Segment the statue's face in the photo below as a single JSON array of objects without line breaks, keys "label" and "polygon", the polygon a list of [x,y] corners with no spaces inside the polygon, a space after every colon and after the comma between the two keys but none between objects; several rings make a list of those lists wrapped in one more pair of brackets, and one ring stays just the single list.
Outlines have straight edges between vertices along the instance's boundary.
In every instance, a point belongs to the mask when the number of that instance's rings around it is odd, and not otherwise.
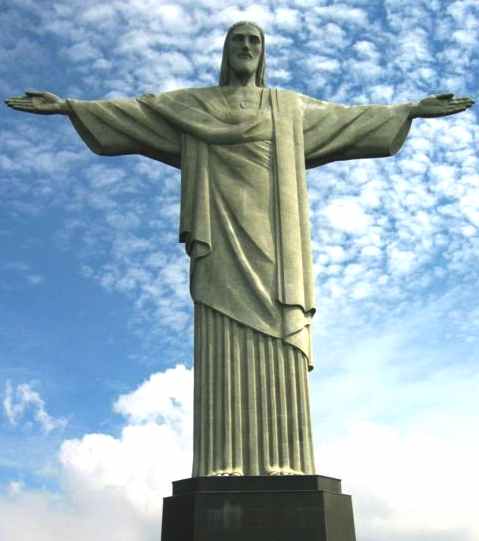
[{"label": "statue's face", "polygon": [[256,73],[262,52],[262,44],[260,32],[254,26],[248,25],[242,25],[235,28],[229,38],[228,51],[228,58],[230,68],[239,75],[249,75]]}]

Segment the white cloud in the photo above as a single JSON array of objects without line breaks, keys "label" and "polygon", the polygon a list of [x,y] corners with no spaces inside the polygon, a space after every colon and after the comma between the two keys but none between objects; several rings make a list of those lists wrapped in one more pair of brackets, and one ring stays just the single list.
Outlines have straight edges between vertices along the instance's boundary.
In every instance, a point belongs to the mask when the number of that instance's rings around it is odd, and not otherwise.
[{"label": "white cloud", "polygon": [[396,540],[442,540],[473,541],[479,534],[479,528],[474,518],[476,513],[475,493],[479,478],[476,468],[471,468],[479,451],[479,438],[463,425],[454,438],[447,428],[441,434],[430,428],[425,420],[424,424],[413,425],[404,430],[378,423],[365,422],[352,425],[345,436],[321,445],[319,453],[322,471],[342,476],[344,492],[352,494],[358,538],[370,541],[381,539]]},{"label": "white cloud", "polygon": [[342,246],[334,245],[326,248],[326,252],[332,262],[338,262],[340,263],[344,261],[347,257],[345,252]]},{"label": "white cloud", "polygon": [[464,226],[462,229],[463,234],[468,237],[472,237],[476,235],[477,234],[477,230],[475,227],[471,226]]},{"label": "white cloud", "polygon": [[372,292],[372,288],[370,284],[366,282],[360,282],[356,283],[352,291],[352,295],[353,299],[364,299],[370,296],[371,292]]},{"label": "white cloud", "polygon": [[0,266],[0,272],[2,276],[0,283],[0,289],[9,290],[23,288],[27,285],[38,286],[44,282],[45,278],[42,274],[33,271],[30,264],[28,264],[23,261],[8,261]]},{"label": "white cloud", "polygon": [[323,212],[333,227],[342,231],[349,233],[354,233],[358,234],[365,231],[371,223],[371,219],[364,211],[358,202],[352,199],[346,198],[331,201]]},{"label": "white cloud", "polygon": [[368,17],[366,12],[359,8],[355,8],[345,3],[340,3],[333,5],[313,8],[315,13],[322,18],[331,20],[338,23],[345,23],[361,25],[365,25],[368,21]]},{"label": "white cloud", "polygon": [[402,250],[393,245],[389,248],[388,252],[389,258],[389,269],[391,273],[408,274],[412,272],[415,268],[417,260],[416,254],[412,251]]},{"label": "white cloud", "polygon": [[[369,541],[380,539],[428,541],[433,538],[454,541],[472,541],[477,533],[474,492],[478,480],[474,466],[479,448],[479,437],[471,430],[474,371],[467,373],[455,368],[435,368],[419,349],[411,349],[411,337],[416,321],[408,321],[406,325],[398,324],[368,341],[348,341],[341,344],[350,354],[338,356],[341,366],[331,372],[324,361],[322,374],[313,374],[312,385],[314,420],[319,474],[342,477],[344,492],[352,493],[358,537]],[[153,375],[132,392],[119,396],[113,408],[125,418],[125,424],[117,437],[102,432],[63,442],[60,455],[63,471],[63,495],[35,492],[16,482],[10,483],[6,494],[0,497],[0,510],[11,518],[0,523],[0,535],[11,541],[28,541],[32,534],[27,524],[35,523],[35,539],[49,541],[63,536],[68,525],[73,531],[69,539],[76,541],[88,534],[93,541],[101,539],[114,519],[116,526],[108,536],[113,541],[153,541],[160,533],[162,498],[171,493],[170,481],[190,476],[192,409],[192,371],[180,366]],[[424,362],[416,364],[417,377],[411,378],[411,367],[402,363],[404,356]],[[437,399],[443,395],[447,384],[449,397],[437,407]],[[23,529],[17,526],[30,517]],[[416,329],[416,336],[422,336],[422,329]],[[346,422],[345,415],[353,416]]]},{"label": "white cloud", "polygon": [[[179,364],[173,369],[169,369],[162,373],[155,373],[135,391],[119,397],[114,405],[114,411],[123,415],[133,424],[138,424],[160,420],[168,424],[175,424],[180,420],[191,417],[193,405],[192,386],[192,371]],[[182,431],[186,431],[186,427],[182,427]]]},{"label": "white cloud", "polygon": [[17,425],[20,420],[24,419],[28,411],[32,409],[33,418],[47,434],[56,429],[63,429],[67,424],[67,420],[62,418],[55,418],[49,415],[45,407],[45,403],[38,392],[34,390],[30,384],[18,384],[14,390],[11,382],[7,381],[5,385],[5,394],[3,402],[3,406],[4,412],[11,425]]},{"label": "white cloud", "polygon": [[236,6],[229,6],[219,11],[214,17],[214,21],[229,25],[241,20],[250,20],[266,28],[274,21],[274,14],[267,5],[261,5],[260,3],[253,5],[246,3],[246,5],[239,8]]},{"label": "white cloud", "polygon": [[302,18],[300,12],[296,10],[288,8],[278,8],[275,13],[275,23],[278,28],[290,32],[294,32],[295,30],[299,30],[302,23]]},{"label": "white cloud", "polygon": [[119,396],[113,409],[124,417],[125,421],[120,434],[116,437],[106,433],[89,433],[78,439],[65,440],[61,446],[59,457],[62,468],[60,480],[62,493],[31,490],[18,480],[8,483],[4,496],[0,492],[0,514],[10,517],[8,521],[0,521],[0,539],[15,541],[66,539],[77,541],[87,538],[96,541],[107,537],[113,541],[155,541],[161,534],[161,521],[163,498],[171,494],[171,481],[191,476],[192,448],[192,396],[193,392],[192,371],[179,364],[175,368],[156,373],[132,392]]},{"label": "white cloud", "polygon": [[152,517],[161,515],[163,497],[169,494],[171,480],[190,477],[192,454],[192,400],[193,388],[192,371],[178,364],[174,369],[154,374],[134,391],[120,396],[114,405],[114,410],[124,416],[127,421],[118,438],[105,434],[88,434],[79,439],[65,441],[61,447],[60,459],[67,477],[74,482],[95,491],[113,490],[131,504],[136,511]]},{"label": "white cloud", "polygon": [[[454,293],[421,309],[417,308],[400,317],[388,315],[381,323],[355,330],[344,324],[344,314],[339,314],[330,324],[333,330],[322,337],[317,326],[315,341],[320,370],[312,373],[311,387],[318,470],[321,474],[342,477],[344,490],[353,496],[358,538],[373,541],[381,539],[425,541],[438,540],[472,541],[479,533],[476,518],[474,491],[479,479],[475,456],[479,451],[479,436],[470,427],[474,425],[477,406],[476,390],[479,379],[477,356],[473,347],[466,347],[458,354],[454,341],[464,344],[467,334],[478,336],[478,328],[459,330],[461,311],[458,306],[470,295],[465,291],[461,297],[457,288]],[[451,330],[449,337],[443,334],[442,320]],[[464,322],[466,327],[475,319],[471,315],[471,320]]]},{"label": "white cloud", "polygon": [[23,482],[21,481],[11,481],[7,486],[7,494],[11,496],[15,496],[19,494],[24,490],[25,486]]},{"label": "white cloud", "polygon": [[372,87],[369,90],[371,97],[371,103],[384,103],[389,104],[394,102],[394,98],[395,90],[393,86],[389,85],[379,84],[370,86]]},{"label": "white cloud", "polygon": [[368,257],[380,257],[382,253],[380,249],[376,246],[368,245],[363,248],[361,252],[362,255]]},{"label": "white cloud", "polygon": [[314,24],[306,17],[306,23],[310,32],[310,39],[307,45],[308,49],[323,51],[325,50],[331,54],[335,54],[345,46],[347,41],[347,35],[345,30],[340,25],[330,22],[324,24],[323,20],[318,26],[317,22]]},{"label": "white cloud", "polygon": [[109,539],[113,541],[154,541],[161,530],[161,521],[146,521],[135,514],[130,505],[112,491],[99,492],[74,490],[66,499],[47,492],[24,490],[14,495],[0,496],[0,513],[9,519],[0,521],[0,538],[11,541],[50,541],[65,539],[76,541]]},{"label": "white cloud", "polygon": [[308,60],[307,62],[310,66],[311,71],[316,70],[319,72],[323,71],[331,74],[340,70],[341,66],[340,62],[336,58],[318,57],[317,56],[313,58]]}]

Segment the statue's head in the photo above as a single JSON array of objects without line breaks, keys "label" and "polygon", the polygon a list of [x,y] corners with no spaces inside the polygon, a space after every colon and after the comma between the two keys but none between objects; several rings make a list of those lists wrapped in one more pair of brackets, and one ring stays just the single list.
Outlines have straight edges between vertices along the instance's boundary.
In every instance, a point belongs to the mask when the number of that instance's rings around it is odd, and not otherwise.
[{"label": "statue's head", "polygon": [[230,27],[225,38],[219,84],[224,87],[230,83],[231,70],[240,75],[256,73],[256,86],[261,87],[265,87],[265,39],[263,30],[254,23],[246,21],[241,21]]}]

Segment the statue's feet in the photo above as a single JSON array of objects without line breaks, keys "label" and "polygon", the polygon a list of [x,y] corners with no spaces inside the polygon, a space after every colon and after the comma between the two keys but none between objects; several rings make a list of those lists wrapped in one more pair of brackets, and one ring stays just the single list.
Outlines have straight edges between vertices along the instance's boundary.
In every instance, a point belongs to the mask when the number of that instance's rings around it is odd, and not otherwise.
[{"label": "statue's feet", "polygon": [[212,473],[211,475],[214,476],[228,477],[235,476],[242,476],[244,475],[242,471],[241,470],[233,469],[228,469],[224,470],[219,470]]},{"label": "statue's feet", "polygon": [[304,472],[294,470],[288,467],[281,468],[279,467],[273,467],[267,471],[267,475],[272,476],[289,476],[304,475]]},{"label": "statue's feet", "polygon": [[[268,476],[292,476],[305,475],[303,471],[298,471],[288,467],[283,467],[275,466],[269,469],[264,473]],[[209,476],[220,477],[235,477],[244,476],[243,471],[238,469],[220,469],[212,472]]]}]

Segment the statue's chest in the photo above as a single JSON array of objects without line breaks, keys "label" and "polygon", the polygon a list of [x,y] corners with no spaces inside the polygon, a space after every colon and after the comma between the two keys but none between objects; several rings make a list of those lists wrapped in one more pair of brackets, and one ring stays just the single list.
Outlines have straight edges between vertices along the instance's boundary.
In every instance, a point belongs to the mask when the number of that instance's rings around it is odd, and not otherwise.
[{"label": "statue's chest", "polygon": [[256,91],[251,92],[237,92],[226,96],[225,105],[226,105],[225,112],[229,122],[236,123],[246,122],[247,121],[252,120],[259,115],[271,115],[269,104],[265,104],[261,94]]}]

